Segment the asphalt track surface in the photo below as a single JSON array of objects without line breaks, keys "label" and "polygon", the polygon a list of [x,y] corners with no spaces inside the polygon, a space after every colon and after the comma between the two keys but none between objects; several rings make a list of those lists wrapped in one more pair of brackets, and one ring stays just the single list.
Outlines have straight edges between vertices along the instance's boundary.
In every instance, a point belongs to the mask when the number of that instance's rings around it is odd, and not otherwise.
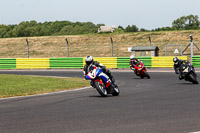
[{"label": "asphalt track surface", "polygon": [[[64,92],[56,94],[42,95],[30,97],[24,97],[8,99],[0,99],[0,133],[187,133],[200,131],[200,85],[195,85],[189,82],[183,80],[179,80],[177,75],[173,72],[149,72],[151,79],[141,79],[135,75],[129,70],[125,71],[112,71],[121,91],[120,95],[115,97],[111,96],[105,97],[100,97],[100,96],[95,89],[91,88],[75,91]],[[71,77],[83,77],[82,72],[80,71],[52,71],[0,71],[0,74],[11,74],[34,75],[52,76]]]}]

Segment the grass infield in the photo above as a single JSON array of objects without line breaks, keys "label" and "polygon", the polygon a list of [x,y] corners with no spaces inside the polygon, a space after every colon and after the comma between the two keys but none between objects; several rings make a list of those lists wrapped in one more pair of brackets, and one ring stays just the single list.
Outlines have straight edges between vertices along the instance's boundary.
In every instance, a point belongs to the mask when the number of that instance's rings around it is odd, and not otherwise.
[{"label": "grass infield", "polygon": [[58,91],[74,89],[84,87],[89,86],[89,81],[87,81],[82,78],[66,78],[48,77],[34,76],[14,75],[0,75],[0,98],[12,97],[17,96],[24,96],[37,94],[48,93]]}]

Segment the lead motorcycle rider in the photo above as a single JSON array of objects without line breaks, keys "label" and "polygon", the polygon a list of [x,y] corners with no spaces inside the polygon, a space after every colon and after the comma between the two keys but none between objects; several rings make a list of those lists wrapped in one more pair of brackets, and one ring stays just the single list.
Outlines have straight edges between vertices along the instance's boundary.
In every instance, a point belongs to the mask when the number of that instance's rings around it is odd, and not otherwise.
[{"label": "lead motorcycle rider", "polygon": [[184,71],[187,67],[189,63],[189,61],[178,59],[178,57],[174,57],[173,59],[174,65],[174,69],[176,74],[180,74],[179,77],[180,80],[184,79]]},{"label": "lead motorcycle rider", "polygon": [[[88,68],[91,64],[97,67],[100,67],[105,74],[110,78],[111,82],[115,85],[116,84],[115,81],[114,77],[112,76],[110,70],[106,69],[106,67],[102,64],[97,61],[95,61],[93,60],[93,56],[86,56],[85,61],[86,65],[85,63],[83,74],[84,72],[84,79],[85,77],[86,76],[88,72]],[[90,81],[91,86],[95,88],[94,84],[91,79],[91,83]]]}]

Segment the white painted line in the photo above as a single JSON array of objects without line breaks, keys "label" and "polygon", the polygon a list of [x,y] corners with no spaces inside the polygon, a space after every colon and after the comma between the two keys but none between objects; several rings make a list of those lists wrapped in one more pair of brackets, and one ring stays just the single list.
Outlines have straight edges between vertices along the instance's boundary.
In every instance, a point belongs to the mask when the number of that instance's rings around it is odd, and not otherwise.
[{"label": "white painted line", "polygon": [[22,96],[12,97],[4,98],[0,98],[0,102],[2,100],[14,99],[26,97],[32,97],[41,96],[50,95],[62,93],[69,92],[77,91],[84,90],[92,87],[89,86],[87,87],[81,88],[69,90],[59,91],[49,93],[39,94],[26,96]]},{"label": "white painted line", "polygon": [[200,133],[200,131],[196,131],[198,132],[188,132],[191,133]]}]

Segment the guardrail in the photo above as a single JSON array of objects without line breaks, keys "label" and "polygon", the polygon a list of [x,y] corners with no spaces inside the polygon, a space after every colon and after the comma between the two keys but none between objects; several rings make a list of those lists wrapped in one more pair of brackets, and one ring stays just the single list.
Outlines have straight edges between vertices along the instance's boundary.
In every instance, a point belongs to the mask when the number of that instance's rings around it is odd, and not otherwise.
[{"label": "guardrail", "polygon": [[[117,57],[117,68],[130,68],[129,63],[130,58],[128,57]],[[135,57],[141,60],[142,62],[143,60],[144,65],[149,68],[151,67],[151,57]]]},{"label": "guardrail", "polygon": [[192,62],[194,67],[200,67],[200,56],[193,56],[192,58]]},{"label": "guardrail", "polygon": [[52,69],[59,68],[83,68],[83,58],[50,58],[49,63],[50,63],[50,67],[48,67]]},{"label": "guardrail", "polygon": [[16,59],[0,59],[0,69],[16,69]]},{"label": "guardrail", "polygon": [[[94,57],[94,61],[97,61],[106,66],[106,68],[117,68],[117,57]],[[83,68],[85,64],[85,58],[83,58]]]},{"label": "guardrail", "polygon": [[[169,67],[171,67],[169,68],[173,67],[174,64],[173,59],[175,57],[170,56],[172,57],[164,56],[162,57],[152,57],[151,60],[151,67],[166,67],[164,68]],[[187,56],[176,56],[180,59],[187,60]]]},{"label": "guardrail", "polygon": [[16,69],[45,69],[49,68],[49,58],[32,58],[28,59],[22,58],[18,58],[20,59],[16,59]]},{"label": "guardrail", "polygon": [[[30,59],[32,58],[25,59],[27,58],[13,59],[0,59],[0,69],[53,69],[72,68],[83,68],[85,64],[85,58],[81,57],[75,57],[73,58],[36,58]],[[94,57],[94,60],[99,62],[103,64],[108,68],[129,68],[129,57]],[[173,58],[175,57],[169,57],[163,56],[165,57],[136,57],[139,58],[142,62],[143,60],[144,65],[149,68],[154,67],[173,67]],[[195,56],[191,59],[193,59],[193,66],[196,67],[200,67],[200,56]],[[178,58],[180,59],[187,60],[187,56],[179,56]]]}]

